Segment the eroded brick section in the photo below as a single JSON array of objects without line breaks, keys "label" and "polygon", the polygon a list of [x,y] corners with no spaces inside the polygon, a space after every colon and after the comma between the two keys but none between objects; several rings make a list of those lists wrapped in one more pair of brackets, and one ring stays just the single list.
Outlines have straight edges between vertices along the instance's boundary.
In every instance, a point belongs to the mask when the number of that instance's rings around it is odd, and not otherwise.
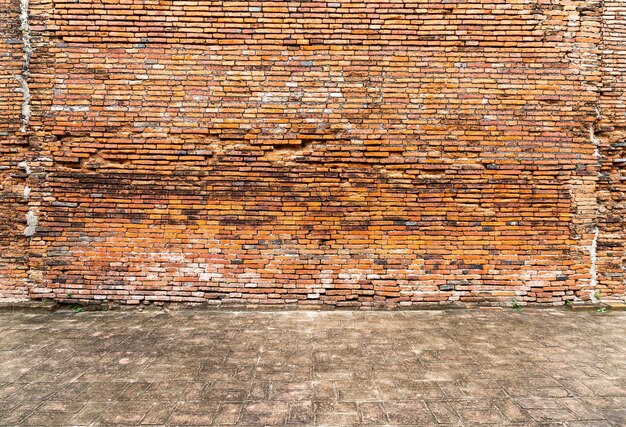
[{"label": "eroded brick section", "polygon": [[605,0],[603,4],[602,61],[602,74],[603,80],[602,95],[600,99],[601,112],[605,118],[615,125],[623,127],[626,123],[626,62],[624,58],[626,54],[626,49],[624,45],[624,39],[626,35],[626,5],[620,0]]},{"label": "eroded brick section", "polygon": [[20,5],[18,0],[1,0],[0,5],[0,300],[23,299],[27,297],[28,261],[27,263],[28,241],[22,232],[25,226],[25,217],[28,210],[27,198],[30,190],[26,182],[27,176],[26,170],[28,155],[28,145],[20,131],[22,120],[21,110],[23,101],[23,94],[19,91],[21,87],[20,78],[23,71],[23,47],[19,21]]},{"label": "eroded brick section", "polygon": [[43,172],[37,186],[38,231],[31,239],[31,296],[72,301],[110,300],[134,304],[153,301],[284,303],[369,306],[464,302],[506,304],[511,302],[563,304],[565,300],[590,298],[600,273],[591,267],[598,208],[596,190],[600,165],[593,136],[600,89],[604,83],[600,62],[605,13],[601,6],[580,1],[481,1],[442,3],[424,1],[262,2],[74,2],[33,0],[34,26],[32,140],[42,148],[37,163]]},{"label": "eroded brick section", "polygon": [[602,49],[602,89],[599,102],[601,120],[597,127],[596,136],[601,156],[602,168],[598,183],[598,198],[601,208],[599,217],[600,231],[598,242],[598,258],[599,286],[603,296],[610,298],[623,298],[625,291],[626,251],[624,244],[626,232],[624,219],[626,212],[626,48],[623,43],[626,38],[626,6],[625,2],[609,0],[604,3],[603,16]]}]

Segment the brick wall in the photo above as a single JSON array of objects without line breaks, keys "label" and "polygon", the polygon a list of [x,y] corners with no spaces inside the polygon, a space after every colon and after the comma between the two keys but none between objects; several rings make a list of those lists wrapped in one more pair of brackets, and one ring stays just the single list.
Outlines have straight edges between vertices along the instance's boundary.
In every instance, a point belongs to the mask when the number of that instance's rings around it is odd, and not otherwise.
[{"label": "brick wall", "polygon": [[20,9],[19,0],[0,0],[0,174],[0,300],[27,299],[28,275],[28,239],[23,233],[28,206],[28,193],[27,176],[24,161],[28,159],[30,151],[27,138],[22,130],[22,104],[23,96],[19,91],[23,88],[20,79],[23,72],[23,45],[19,19]]},{"label": "brick wall", "polygon": [[595,129],[595,137],[601,156],[601,169],[598,180],[598,198],[600,205],[598,220],[600,228],[598,243],[598,285],[604,295],[625,299],[626,250],[625,243],[626,232],[626,158],[626,3],[619,0],[609,0],[604,2],[602,13],[602,53],[601,57],[602,83],[599,97],[598,120]]},{"label": "brick wall", "polygon": [[[34,51],[28,61],[31,116],[20,133],[22,97],[14,94],[15,79],[2,79],[2,90],[13,94],[7,143],[27,144],[19,157],[2,159],[11,170],[26,157],[31,171],[24,179],[32,189],[26,201],[10,193],[21,184],[12,181],[3,188],[2,198],[17,206],[1,217],[3,245],[25,242],[22,259],[1,257],[1,297],[27,291],[29,297],[74,302],[111,301],[132,304],[155,301],[358,306],[471,303],[491,304],[530,303],[564,304],[566,300],[601,298],[624,299],[620,163],[614,140],[622,140],[624,109],[623,53],[620,49],[624,9],[617,0],[602,5],[580,1],[403,1],[275,2],[30,0],[29,34]],[[1,32],[5,44],[19,28],[19,4],[12,2],[13,22]],[[11,61],[2,70],[8,76],[23,65]],[[10,44],[19,61],[24,46]]]}]

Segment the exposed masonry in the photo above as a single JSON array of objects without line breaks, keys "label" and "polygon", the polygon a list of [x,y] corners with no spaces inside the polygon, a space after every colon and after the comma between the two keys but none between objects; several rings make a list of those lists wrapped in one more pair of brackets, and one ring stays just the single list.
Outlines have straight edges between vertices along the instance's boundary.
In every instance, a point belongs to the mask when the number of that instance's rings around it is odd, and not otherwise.
[{"label": "exposed masonry", "polygon": [[[98,0],[64,1],[22,0],[19,20],[25,52],[16,47],[14,70],[22,66],[22,132],[16,143],[34,148],[15,175],[21,185],[13,197],[22,204],[1,226],[18,234],[30,253],[15,253],[25,265],[0,269],[19,278],[27,270],[29,296],[72,302],[106,301],[133,304],[160,302],[269,304],[362,307],[462,304],[564,304],[568,301],[593,300],[600,290],[603,302],[624,299],[623,171],[626,155],[607,136],[617,124],[605,115],[621,103],[618,91],[606,86],[621,73],[604,60],[611,54],[604,46],[620,19],[604,19],[601,4],[567,0],[545,2],[380,0],[256,5],[251,1],[202,3],[141,2],[140,6],[113,0],[104,9]],[[19,126],[21,96],[15,94],[14,122]]]},{"label": "exposed masonry", "polygon": [[[589,130],[590,136],[590,140],[592,143],[594,147],[594,156],[598,162],[598,166],[600,164],[601,160],[600,145],[600,141],[597,137],[596,132],[595,125],[591,125]],[[596,113],[599,115],[599,111]]]},{"label": "exposed masonry", "polygon": [[589,251],[590,255],[591,263],[589,274],[590,274],[590,299],[595,303],[600,301],[596,296],[596,292],[598,284],[597,259],[597,248],[599,233],[599,229],[596,225],[594,232],[594,237],[591,244]]},{"label": "exposed masonry", "polygon": [[22,73],[16,77],[21,86],[19,90],[23,95],[22,112],[22,125],[20,129],[21,133],[25,133],[31,117],[31,98],[29,82],[30,74],[30,64],[31,56],[33,51],[31,43],[31,32],[29,22],[29,0],[20,0],[20,14],[19,16],[21,35],[22,33],[23,54]]},{"label": "exposed masonry", "polygon": [[[600,232],[599,228],[597,224],[599,212],[597,206],[598,202],[597,197],[597,183],[596,181],[595,194],[596,200],[595,219],[594,236],[589,249],[590,265],[589,276],[590,274],[589,291],[589,297],[593,303],[599,303],[599,298],[597,298],[598,279],[597,262],[597,254],[598,240]],[[590,139],[594,147],[594,156],[597,162],[598,169],[597,178],[601,178],[601,166],[602,156],[600,151],[601,143],[596,134],[596,128],[594,123],[590,127]],[[595,112],[598,119],[601,115],[599,109],[597,106]]]},{"label": "exposed masonry", "polygon": [[23,232],[25,236],[30,237],[34,235],[36,233],[38,224],[39,224],[39,220],[36,214],[32,208],[27,212],[26,217],[26,221],[27,225]]},{"label": "exposed masonry", "polygon": [[597,270],[596,295],[601,293],[603,302],[608,299],[624,298],[626,282],[625,278],[626,272],[626,224],[623,220],[626,216],[626,177],[624,173],[626,169],[626,127],[618,124],[601,121],[598,125],[594,136],[601,154],[596,192],[596,196],[599,202],[599,209],[596,222],[599,229],[596,260]]},{"label": "exposed masonry", "polygon": [[[23,232],[25,236],[29,237],[33,236],[36,232],[39,221],[32,207],[26,214],[25,219],[27,224]],[[26,161],[22,161],[17,165],[23,169],[26,176],[27,177],[31,175],[32,171],[28,162]],[[32,189],[26,185],[23,190],[22,197],[25,199],[29,199]]]},{"label": "exposed masonry", "polygon": [[23,161],[19,163],[18,162],[18,166],[23,169],[25,173],[27,176],[31,174],[32,171],[27,161]]}]

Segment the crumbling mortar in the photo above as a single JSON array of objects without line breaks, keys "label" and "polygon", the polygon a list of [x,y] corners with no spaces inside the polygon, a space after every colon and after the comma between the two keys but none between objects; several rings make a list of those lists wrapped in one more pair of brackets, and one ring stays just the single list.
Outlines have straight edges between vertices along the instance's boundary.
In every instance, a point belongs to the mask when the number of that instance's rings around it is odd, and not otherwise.
[{"label": "crumbling mortar", "polygon": [[598,104],[595,108],[596,117],[589,130],[589,135],[590,141],[594,147],[594,151],[593,155],[596,161],[597,173],[594,192],[595,198],[595,211],[593,219],[593,230],[594,236],[588,250],[589,251],[590,263],[589,274],[590,278],[589,285],[589,296],[592,303],[600,303],[597,292],[598,282],[597,259],[597,250],[599,234],[599,213],[598,186],[598,182],[601,178],[602,170],[602,156],[600,150],[601,146],[601,142],[598,137],[596,128],[596,124],[601,118],[601,114]]},{"label": "crumbling mortar", "polygon": [[[590,299],[594,304],[599,302],[597,289],[598,285],[598,273],[597,266],[598,256],[597,251],[600,232],[599,224],[600,206],[600,202],[598,198],[598,183],[601,179],[602,171],[602,163],[601,142],[598,137],[597,126],[602,118],[602,113],[600,109],[600,102],[599,97],[602,92],[603,79],[601,79],[593,85],[596,97],[596,102],[593,111],[594,115],[593,120],[589,128],[589,140],[594,147],[593,156],[595,160],[596,176],[594,184],[594,196],[595,200],[592,223],[593,237],[591,243],[588,248],[590,263],[589,272],[589,295]],[[595,2],[585,2],[580,6],[576,8],[579,18],[596,19],[598,18],[588,18],[591,16],[600,17],[604,8],[604,0],[600,0]],[[602,35],[604,23],[601,21],[600,35],[599,40],[594,43],[594,49],[590,49],[589,54],[596,70],[601,70],[602,58],[599,49],[603,39]],[[580,61],[582,66],[584,61]],[[582,25],[579,31],[582,31]]]},{"label": "crumbling mortar", "polygon": [[[26,134],[32,113],[31,108],[31,96],[29,84],[30,72],[30,63],[33,50],[31,42],[31,32],[29,22],[29,0],[20,0],[19,26],[22,37],[22,47],[23,51],[22,58],[22,67],[20,75],[15,76],[20,84],[18,91],[22,93],[23,97],[22,108],[22,125],[19,130],[22,134]],[[30,208],[27,213],[25,218],[27,224],[23,232],[25,236],[29,237],[33,236],[36,232],[39,221],[34,209]],[[18,164],[24,171],[27,179],[31,175],[32,171],[27,161],[25,160]],[[31,188],[25,185],[23,193],[23,198],[30,199]]]},{"label": "crumbling mortar", "polygon": [[592,302],[597,304],[600,300],[596,295],[596,290],[598,285],[597,272],[597,246],[599,234],[599,227],[596,225],[594,229],[594,236],[589,250],[591,262],[589,273],[590,275],[590,287],[589,294]]},{"label": "crumbling mortar", "polygon": [[39,221],[37,216],[32,207],[27,213],[26,216],[26,221],[27,225],[25,229],[24,230],[24,234],[25,236],[29,237],[33,236],[36,232]]},{"label": "crumbling mortar", "polygon": [[[25,218],[27,224],[23,232],[25,236],[29,237],[33,236],[36,232],[39,221],[36,212],[35,208],[31,207],[28,211]],[[24,170],[25,178],[28,178],[32,174],[32,170],[29,165],[27,161],[22,161],[17,165]],[[32,189],[28,186],[24,186],[22,197],[29,200]]]},{"label": "crumbling mortar", "polygon": [[25,133],[31,117],[31,97],[29,84],[30,72],[30,62],[33,51],[31,41],[31,33],[29,23],[29,0],[20,0],[20,16],[19,14],[20,29],[22,34],[23,54],[22,69],[20,75],[15,76],[21,86],[18,90],[23,94],[22,113],[22,125],[19,132]]}]

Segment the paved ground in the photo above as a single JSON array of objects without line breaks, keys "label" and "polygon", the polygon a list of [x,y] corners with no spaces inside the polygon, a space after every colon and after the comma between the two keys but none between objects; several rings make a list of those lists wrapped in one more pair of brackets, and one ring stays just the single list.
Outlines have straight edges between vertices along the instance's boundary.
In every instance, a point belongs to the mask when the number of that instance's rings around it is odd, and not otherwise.
[{"label": "paved ground", "polygon": [[514,424],[525,425],[626,425],[626,312],[601,313],[548,310],[460,311],[418,312],[228,312],[204,311],[71,313],[0,313],[0,425],[111,425],[115,424],[224,425],[436,425]]}]

